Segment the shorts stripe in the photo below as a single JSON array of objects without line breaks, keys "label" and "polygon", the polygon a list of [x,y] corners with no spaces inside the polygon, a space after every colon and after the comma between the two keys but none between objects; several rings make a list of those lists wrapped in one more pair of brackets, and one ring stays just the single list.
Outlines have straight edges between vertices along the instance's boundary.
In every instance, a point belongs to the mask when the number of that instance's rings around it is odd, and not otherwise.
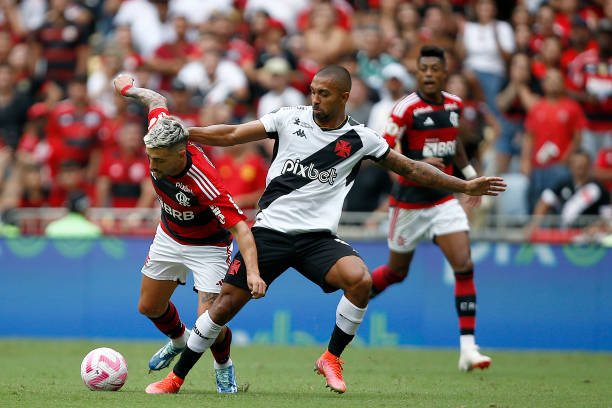
[{"label": "shorts stripe", "polygon": [[396,224],[399,213],[399,208],[395,207],[394,207],[391,221],[389,231],[389,238],[392,239],[393,237]]}]

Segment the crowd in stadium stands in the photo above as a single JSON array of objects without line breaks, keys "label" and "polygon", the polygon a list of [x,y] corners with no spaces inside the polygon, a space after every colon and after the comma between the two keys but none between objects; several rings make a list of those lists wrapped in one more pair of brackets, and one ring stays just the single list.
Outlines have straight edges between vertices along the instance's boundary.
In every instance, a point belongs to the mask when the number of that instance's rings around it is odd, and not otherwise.
[{"label": "crowd in stadium stands", "polygon": [[[187,126],[238,123],[257,118],[279,107],[309,103],[309,84],[315,73],[328,64],[340,64],[349,70],[354,80],[347,111],[357,120],[383,133],[393,103],[415,89],[416,58],[422,45],[438,45],[447,52],[448,91],[462,97],[465,105],[461,138],[475,167],[483,174],[506,174],[510,191],[500,198],[499,211],[509,214],[531,213],[545,191],[553,209],[552,192],[572,177],[568,164],[574,150],[584,151],[593,163],[588,180],[602,187],[601,195],[612,189],[612,0],[292,0],[0,0],[0,214],[17,207],[63,207],[73,191],[85,192],[95,207],[150,207],[156,204],[148,177],[148,165],[141,139],[146,127],[146,114],[141,107],[115,95],[110,82],[120,72],[132,73],[140,86],[158,90],[167,96],[171,113],[183,120]],[[265,185],[265,174],[274,149],[271,142],[224,149],[204,147],[240,206],[253,209]],[[375,166],[365,166],[345,207],[350,211],[372,211],[385,203],[390,187],[390,177]],[[585,213],[597,214],[599,198],[583,194],[578,209]]]}]

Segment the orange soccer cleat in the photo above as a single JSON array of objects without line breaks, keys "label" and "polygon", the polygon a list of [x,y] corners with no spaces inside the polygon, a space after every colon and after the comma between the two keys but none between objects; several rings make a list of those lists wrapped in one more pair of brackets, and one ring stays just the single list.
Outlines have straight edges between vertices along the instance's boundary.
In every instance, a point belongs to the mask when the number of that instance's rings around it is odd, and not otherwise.
[{"label": "orange soccer cleat", "polygon": [[346,390],[346,386],[342,375],[342,371],[344,362],[340,360],[340,358],[332,354],[327,350],[316,362],[314,371],[318,374],[322,374],[325,376],[328,388],[338,393],[344,393]]},{"label": "orange soccer cleat", "polygon": [[176,376],[172,370],[165,378],[160,381],[151,384],[145,389],[146,393],[151,394],[176,393],[179,391],[184,381],[184,380]]}]

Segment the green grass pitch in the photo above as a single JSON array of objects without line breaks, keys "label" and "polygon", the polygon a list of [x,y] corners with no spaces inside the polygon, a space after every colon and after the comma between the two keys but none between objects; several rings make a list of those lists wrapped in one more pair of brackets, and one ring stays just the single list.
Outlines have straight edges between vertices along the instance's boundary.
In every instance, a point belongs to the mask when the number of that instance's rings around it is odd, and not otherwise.
[{"label": "green grass pitch", "polygon": [[[612,407],[612,353],[517,352],[482,350],[494,359],[489,370],[464,373],[457,371],[457,350],[365,348],[351,347],[343,354],[347,392],[341,396],[325,389],[323,377],[313,374],[314,362],[324,348],[265,346],[235,347],[232,352],[240,386],[248,383],[248,390],[235,395],[217,395],[210,353],[206,353],[190,374],[178,395],[148,395],[143,392],[146,385],[163,377],[169,370],[148,374],[148,358],[163,343],[101,341],[89,342],[0,339],[0,407],[144,407],[148,408],[189,407],[267,407],[446,407],[459,408],[544,407],[548,408],[577,407]],[[119,392],[91,392],[83,384],[80,377],[80,361],[91,349],[104,346],[115,348],[126,357],[129,367],[127,384]]]}]

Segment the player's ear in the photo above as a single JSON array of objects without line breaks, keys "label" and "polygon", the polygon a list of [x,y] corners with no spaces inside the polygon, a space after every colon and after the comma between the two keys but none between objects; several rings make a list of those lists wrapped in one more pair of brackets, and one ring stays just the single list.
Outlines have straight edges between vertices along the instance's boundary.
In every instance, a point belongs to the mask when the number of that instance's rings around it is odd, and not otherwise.
[{"label": "player's ear", "polygon": [[342,100],[345,104],[347,102],[350,94],[350,92],[346,91],[348,92],[343,92],[342,95]]}]

